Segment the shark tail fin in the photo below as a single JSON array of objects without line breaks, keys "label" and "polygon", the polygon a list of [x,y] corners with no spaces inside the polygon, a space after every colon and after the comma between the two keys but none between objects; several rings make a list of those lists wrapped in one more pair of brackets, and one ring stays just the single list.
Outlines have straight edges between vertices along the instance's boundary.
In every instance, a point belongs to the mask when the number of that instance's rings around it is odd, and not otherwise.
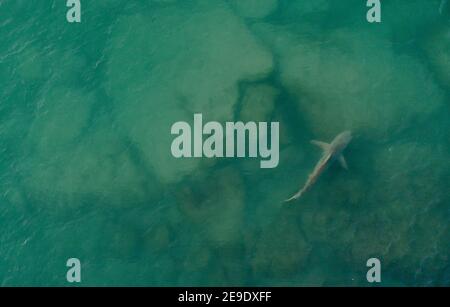
[{"label": "shark tail fin", "polygon": [[301,190],[297,193],[288,199],[284,200],[284,203],[288,203],[298,199],[302,196],[303,192],[304,192],[303,189]]},{"label": "shark tail fin", "polygon": [[320,141],[316,140],[311,140],[311,144],[313,144],[319,147],[323,150],[325,151],[329,150],[330,146],[330,144]]}]

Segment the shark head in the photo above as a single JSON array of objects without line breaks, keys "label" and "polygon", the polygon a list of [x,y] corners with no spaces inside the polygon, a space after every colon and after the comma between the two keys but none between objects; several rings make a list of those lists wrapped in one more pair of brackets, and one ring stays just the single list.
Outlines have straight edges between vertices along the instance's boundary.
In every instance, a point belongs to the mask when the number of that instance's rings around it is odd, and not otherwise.
[{"label": "shark head", "polygon": [[339,141],[339,142],[347,145],[352,139],[352,132],[347,130],[338,135],[337,138]]},{"label": "shark head", "polygon": [[340,152],[347,147],[347,145],[351,142],[352,138],[352,136],[351,131],[345,131],[336,136],[336,137],[333,141],[333,143],[335,151],[339,153]]}]

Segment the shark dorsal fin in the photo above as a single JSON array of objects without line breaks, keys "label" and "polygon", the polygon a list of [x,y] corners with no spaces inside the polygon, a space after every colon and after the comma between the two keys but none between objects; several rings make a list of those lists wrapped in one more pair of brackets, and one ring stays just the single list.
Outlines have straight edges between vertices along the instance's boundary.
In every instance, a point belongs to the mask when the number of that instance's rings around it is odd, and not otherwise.
[{"label": "shark dorsal fin", "polygon": [[320,141],[315,140],[311,140],[311,143],[319,147],[324,151],[328,151],[330,147],[330,144]]}]

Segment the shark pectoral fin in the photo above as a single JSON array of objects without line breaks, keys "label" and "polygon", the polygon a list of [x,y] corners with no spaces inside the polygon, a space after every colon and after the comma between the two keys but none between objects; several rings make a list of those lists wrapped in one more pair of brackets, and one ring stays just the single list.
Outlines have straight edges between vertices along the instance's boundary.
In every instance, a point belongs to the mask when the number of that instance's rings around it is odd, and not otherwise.
[{"label": "shark pectoral fin", "polygon": [[311,143],[321,148],[322,150],[327,151],[329,149],[330,145],[330,144],[320,141],[315,140],[311,140]]},{"label": "shark pectoral fin", "polygon": [[348,166],[346,161],[343,155],[341,154],[338,159],[339,162],[342,167],[346,170],[348,170]]}]

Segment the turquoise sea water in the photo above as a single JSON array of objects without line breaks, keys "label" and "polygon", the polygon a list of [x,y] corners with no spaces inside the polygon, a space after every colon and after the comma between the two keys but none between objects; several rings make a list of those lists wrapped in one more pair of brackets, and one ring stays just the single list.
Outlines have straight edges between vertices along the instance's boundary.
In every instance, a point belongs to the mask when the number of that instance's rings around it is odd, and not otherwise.
[{"label": "turquoise sea water", "polygon": [[[366,261],[373,256],[382,260],[382,285],[450,285],[450,91],[450,5],[441,0],[383,0],[381,24],[367,23],[365,1],[303,0],[191,0],[110,0],[82,1],[82,23],[67,24],[65,1],[0,0],[0,284],[5,286],[26,285],[66,285],[67,258],[78,257],[82,265],[82,285],[146,285],[150,286],[193,285],[368,285]],[[192,122],[193,114],[200,112],[206,121],[280,121],[280,164],[275,169],[260,169],[258,159],[174,159],[170,152],[172,123],[183,120]],[[356,136],[345,152],[349,172],[333,164],[302,199],[285,207],[280,203],[302,186],[321,154],[308,140],[314,139],[328,141],[344,129],[351,129]]]}]

